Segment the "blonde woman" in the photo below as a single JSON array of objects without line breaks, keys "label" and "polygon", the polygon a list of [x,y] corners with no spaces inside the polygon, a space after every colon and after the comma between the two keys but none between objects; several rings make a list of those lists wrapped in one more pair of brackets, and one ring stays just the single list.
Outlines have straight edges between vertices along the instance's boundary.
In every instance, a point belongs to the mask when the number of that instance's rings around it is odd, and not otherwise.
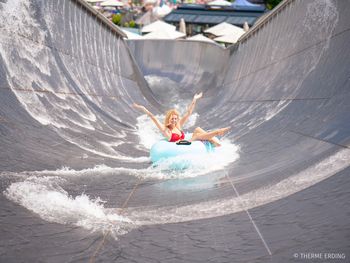
[{"label": "blonde woman", "polygon": [[[132,105],[136,108],[141,110],[148,115],[158,128],[166,139],[170,142],[177,142],[185,139],[185,135],[182,129],[183,125],[187,122],[195,107],[197,100],[202,97],[202,91],[201,93],[195,94],[191,103],[188,108],[186,113],[181,117],[179,113],[176,109],[172,109],[167,112],[165,117],[164,124],[163,124],[149,111],[143,106],[135,103]],[[192,136],[190,141],[208,141],[212,143],[216,147],[220,146],[220,140],[215,136],[220,136],[227,132],[231,128],[229,127],[223,128],[208,132],[197,126],[193,132]]]}]

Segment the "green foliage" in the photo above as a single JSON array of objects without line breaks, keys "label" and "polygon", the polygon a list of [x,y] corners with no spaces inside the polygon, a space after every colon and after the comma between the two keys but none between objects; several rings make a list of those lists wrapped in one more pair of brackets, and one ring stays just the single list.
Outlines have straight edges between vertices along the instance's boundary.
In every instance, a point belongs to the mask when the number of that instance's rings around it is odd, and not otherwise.
[{"label": "green foliage", "polygon": [[276,6],[281,2],[284,0],[266,0],[266,4],[267,8],[271,10],[272,9]]},{"label": "green foliage", "polygon": [[112,22],[115,24],[120,26],[121,25],[122,15],[120,14],[114,14],[112,17]]},{"label": "green foliage", "polygon": [[125,22],[123,26],[125,27],[129,27],[129,23],[127,22]]},{"label": "green foliage", "polygon": [[136,22],[133,20],[132,19],[129,23],[129,27],[134,28],[136,27]]}]

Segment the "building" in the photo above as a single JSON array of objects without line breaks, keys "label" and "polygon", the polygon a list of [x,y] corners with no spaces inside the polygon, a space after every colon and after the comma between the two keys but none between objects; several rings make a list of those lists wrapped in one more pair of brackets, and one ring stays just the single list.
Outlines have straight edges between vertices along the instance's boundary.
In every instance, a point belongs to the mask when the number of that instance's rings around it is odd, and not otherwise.
[{"label": "building", "polygon": [[[256,5],[250,3],[245,6],[244,5],[218,6],[213,6],[205,4],[184,4],[173,10],[171,13],[164,17],[164,21],[177,26],[178,28],[181,18],[185,19],[187,35],[194,35],[198,33],[203,33],[208,28],[220,23],[225,22],[242,27],[246,21],[250,27],[267,11],[264,5]],[[247,2],[243,0],[243,3]]]}]

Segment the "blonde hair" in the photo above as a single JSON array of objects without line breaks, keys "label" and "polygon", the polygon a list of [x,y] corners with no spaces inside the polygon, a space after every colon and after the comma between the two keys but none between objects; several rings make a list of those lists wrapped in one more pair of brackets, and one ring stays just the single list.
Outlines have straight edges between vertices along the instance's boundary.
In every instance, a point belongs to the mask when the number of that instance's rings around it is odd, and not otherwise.
[{"label": "blonde hair", "polygon": [[176,115],[179,119],[180,117],[180,116],[179,112],[175,109],[170,109],[172,110],[167,111],[164,122],[165,127],[168,127],[169,126],[169,122],[170,118],[172,115]]}]

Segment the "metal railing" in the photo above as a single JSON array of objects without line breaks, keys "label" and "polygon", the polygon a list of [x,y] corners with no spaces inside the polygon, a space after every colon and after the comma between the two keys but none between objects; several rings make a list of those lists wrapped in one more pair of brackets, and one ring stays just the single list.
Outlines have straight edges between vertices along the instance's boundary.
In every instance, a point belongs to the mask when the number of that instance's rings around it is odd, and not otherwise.
[{"label": "metal railing", "polygon": [[70,0],[79,4],[85,9],[92,15],[96,17],[97,19],[101,21],[101,23],[108,27],[111,31],[115,33],[121,37],[127,37],[125,33],[113,23],[109,20],[102,14],[97,10],[96,10],[91,6],[84,0]]},{"label": "metal railing", "polygon": [[256,24],[245,34],[238,40],[237,44],[245,42],[245,41],[251,37],[263,27],[277,15],[282,11],[289,5],[296,0],[286,0],[284,1],[283,1],[270,12],[268,13],[264,16],[260,18]]}]

